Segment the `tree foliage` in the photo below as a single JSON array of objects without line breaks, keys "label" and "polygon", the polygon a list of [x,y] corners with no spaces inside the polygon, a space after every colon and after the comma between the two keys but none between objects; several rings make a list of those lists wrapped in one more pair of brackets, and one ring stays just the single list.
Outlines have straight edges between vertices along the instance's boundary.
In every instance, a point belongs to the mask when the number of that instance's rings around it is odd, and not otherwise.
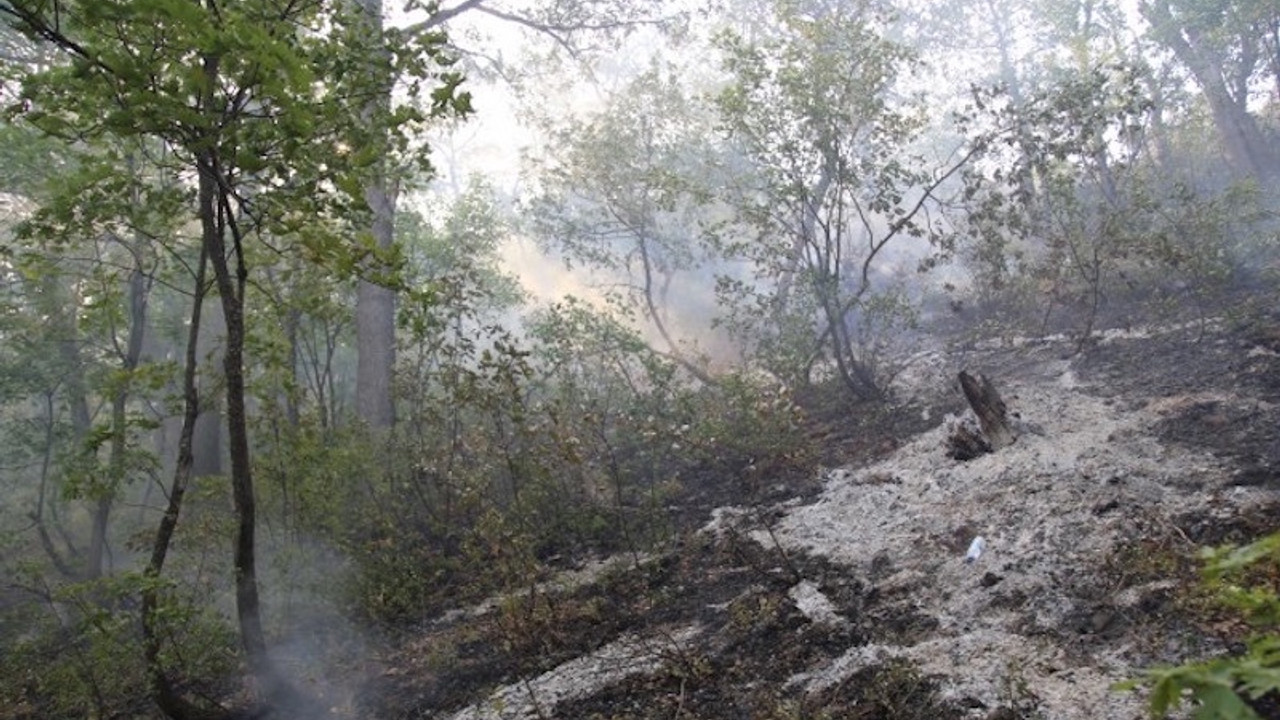
[{"label": "tree foliage", "polygon": [[877,323],[899,324],[891,264],[910,266],[952,243],[949,227],[938,211],[945,182],[977,153],[982,143],[959,149],[949,162],[934,166],[915,149],[925,120],[917,99],[898,92],[898,81],[917,64],[911,48],[889,38],[894,15],[871,1],[833,6],[780,2],[774,10],[778,35],[754,41],[730,32],[718,39],[731,82],[716,100],[721,128],[741,159],[743,174],[724,199],[737,213],[737,225],[724,240],[725,252],[751,261],[756,277],[752,283],[726,282],[727,295],[766,312],[762,342],[769,346],[770,335],[799,325],[813,340],[798,347],[801,363],[779,370],[788,379],[805,379],[817,357],[830,359],[848,390],[858,398],[881,398],[891,375],[876,344],[883,332],[866,333]]},{"label": "tree foliage", "polygon": [[682,349],[670,327],[670,290],[680,273],[694,268],[702,252],[698,237],[707,195],[704,185],[709,152],[701,141],[708,129],[708,120],[667,68],[654,67],[630,80],[593,116],[557,130],[545,155],[547,166],[541,174],[542,193],[529,204],[533,230],[544,246],[561,256],[567,267],[578,265],[604,272],[608,282],[618,282],[610,291],[638,310],[658,332],[668,353],[697,378],[709,382],[710,376]]},{"label": "tree foliage", "polygon": [[1277,155],[1252,108],[1252,101],[1259,93],[1280,91],[1280,13],[1272,3],[1255,0],[1150,0],[1141,4],[1141,11],[1151,27],[1150,34],[1155,41],[1172,52],[1200,87],[1225,151],[1235,169],[1248,176],[1263,179],[1274,176]]},{"label": "tree foliage", "polygon": [[[317,262],[370,256],[371,244],[346,242],[347,229],[340,217],[359,217],[362,180],[385,154],[409,150],[410,125],[467,108],[465,96],[455,93],[460,77],[441,69],[448,64],[439,35],[426,34],[372,56],[354,52],[351,39],[360,36],[358,17],[346,3],[148,1],[144,2],[8,3],[0,10],[22,33],[60,49],[66,60],[24,77],[16,115],[46,135],[68,141],[109,144],[153,142],[171,155],[174,171],[196,181],[183,189],[187,219],[198,222],[199,253],[210,262],[225,322],[224,372],[232,489],[238,520],[234,557],[237,613],[246,657],[270,704],[301,701],[271,665],[262,626],[256,566],[256,502],[248,428],[244,355],[251,238],[265,238]],[[70,233],[97,233],[85,211],[152,207],[125,193],[109,165],[101,167],[100,186],[116,203],[91,203],[84,193],[68,199],[61,221]],[[389,109],[371,120],[363,115],[363,94],[400,76],[401,70],[410,76],[410,91],[431,93],[427,111]],[[105,502],[116,489],[112,484],[103,495],[90,552],[91,569],[100,563]],[[142,339],[137,312],[124,369],[133,370]],[[122,438],[128,396],[118,391],[113,411],[116,437]],[[174,707],[162,681],[157,683],[157,701]],[[156,206],[180,212],[184,203]],[[186,393],[188,412],[198,398]],[[146,281],[137,267],[131,281]],[[117,440],[112,457],[124,452]]]}]

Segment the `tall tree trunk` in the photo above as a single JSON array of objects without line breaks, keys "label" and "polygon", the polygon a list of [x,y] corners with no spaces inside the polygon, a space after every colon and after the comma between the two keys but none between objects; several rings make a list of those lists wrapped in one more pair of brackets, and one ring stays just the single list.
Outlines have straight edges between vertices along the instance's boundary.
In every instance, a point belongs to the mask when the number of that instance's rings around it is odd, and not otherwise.
[{"label": "tall tree trunk", "polygon": [[52,302],[48,310],[52,319],[51,330],[64,371],[62,382],[70,416],[74,440],[79,444],[88,437],[91,426],[91,416],[84,378],[84,363],[80,352],[81,340],[76,309],[80,307],[80,299],[77,293],[68,287],[63,277],[56,273],[50,273],[43,294]]},{"label": "tall tree trunk", "polygon": [[[49,331],[61,364],[60,382],[70,418],[74,453],[77,458],[88,452],[86,443],[90,433],[92,420],[82,355],[77,310],[80,306],[78,294],[60,274],[54,272],[47,275],[42,287],[41,298],[49,304],[44,308],[51,319]],[[83,550],[56,521],[57,505],[51,500],[48,508],[54,516],[54,528],[62,538],[68,550],[68,557],[77,561],[76,575],[81,578],[92,574],[90,563],[80,564],[79,560],[84,560]]]},{"label": "tall tree trunk", "polygon": [[989,0],[987,4],[989,19],[996,35],[999,58],[999,76],[1011,101],[1017,120],[1015,131],[1016,142],[1023,161],[1021,165],[1026,169],[1017,178],[1019,192],[1026,198],[1034,197],[1037,181],[1032,160],[1036,153],[1036,143],[1032,138],[1024,118],[1026,103],[1021,80],[1012,52],[1015,32],[1010,26],[1010,13],[1007,3]]},{"label": "tall tree trunk", "polygon": [[1238,172],[1253,178],[1262,178],[1276,172],[1274,157],[1253,116],[1242,103],[1237,103],[1224,93],[1225,84],[1216,82],[1211,77],[1208,85],[1201,83],[1210,107],[1215,126],[1223,142],[1227,155]]},{"label": "tall tree trunk", "polygon": [[[60,344],[63,358],[68,364],[68,373],[65,379],[65,392],[72,425],[73,439],[81,445],[88,437],[91,427],[91,415],[89,407],[88,394],[84,381],[83,366],[79,350],[79,340],[76,336],[64,339]],[[75,324],[73,319],[72,324],[73,329]]]},{"label": "tall tree trunk", "polygon": [[288,369],[291,381],[288,387],[284,390],[282,400],[284,405],[286,420],[292,430],[296,430],[301,422],[301,414],[299,398],[299,388],[302,384],[298,377],[300,365],[299,350],[299,336],[302,320],[302,311],[296,308],[289,308],[286,312],[284,327],[288,349],[287,357]]},{"label": "tall tree trunk", "polygon": [[227,427],[233,500],[238,522],[234,556],[237,614],[242,640],[251,669],[260,677],[272,675],[262,628],[256,572],[256,510],[251,469],[247,424],[243,354],[245,336],[243,294],[243,265],[237,254],[235,265],[237,273],[233,276],[224,235],[226,215],[219,203],[219,174],[216,157],[213,152],[206,152],[200,160],[199,177],[199,196],[203,241],[213,267],[226,326],[226,337],[223,366],[225,386]]},{"label": "tall tree trunk", "polygon": [[1166,95],[1163,85],[1163,77],[1156,77],[1148,80],[1148,91],[1152,102],[1151,115],[1151,127],[1150,132],[1154,147],[1155,162],[1162,167],[1168,166],[1174,157],[1172,148],[1171,133],[1165,119],[1166,103]]},{"label": "tall tree trunk", "polygon": [[[791,295],[796,276],[805,263],[805,248],[812,243],[821,220],[820,210],[835,179],[835,169],[829,161],[824,163],[820,177],[809,193],[799,200],[799,228],[784,259],[783,271],[779,273],[775,308],[780,317],[785,317],[790,305]],[[816,345],[823,344],[820,339]]]},{"label": "tall tree trunk", "polygon": [[[248,435],[243,354],[245,338],[244,293],[247,276],[241,242],[229,204],[216,144],[211,142],[197,153],[198,203],[202,243],[213,269],[226,329],[223,366],[232,495],[237,521],[234,555],[234,579],[238,625],[249,668],[268,704],[277,706],[289,703],[287,687],[271,662],[263,630],[256,570],[256,511]],[[221,65],[217,56],[206,55],[202,64],[207,89],[202,104],[207,113],[215,113],[213,93],[218,84]],[[226,240],[229,230],[233,237],[233,246],[228,248]]]},{"label": "tall tree trunk", "polygon": [[[357,292],[356,330],[357,334],[356,408],[359,417],[372,428],[386,428],[393,425],[395,418],[392,381],[395,362],[395,317],[396,299],[394,290],[366,280],[360,280]],[[376,214],[382,216],[374,222],[374,235],[380,247],[390,247],[391,232],[382,232],[383,227],[390,228],[394,214],[394,203],[378,188],[371,187],[367,193]]]},{"label": "tall tree trunk", "polygon": [[[359,417],[374,428],[389,428],[395,421],[392,380],[395,362],[395,292],[390,288],[362,279],[357,288],[357,353],[356,406]],[[389,177],[387,163],[382,163],[376,175],[366,189],[365,197],[373,216],[371,232],[378,249],[389,249],[394,238],[396,189]],[[382,53],[383,18],[382,0],[358,0],[374,52]],[[364,112],[369,121],[389,109],[391,102],[391,85],[388,77],[385,86],[379,88]]]},{"label": "tall tree trunk", "polygon": [[[201,381],[201,376],[198,372],[199,393],[202,399],[193,438],[193,477],[200,477],[224,474],[224,424],[222,414],[223,387],[221,382],[216,382],[211,379]],[[198,341],[197,358],[202,363],[207,362],[213,373],[219,370],[223,361],[225,326],[220,308],[206,306],[201,324],[201,333]]]},{"label": "tall tree trunk", "polygon": [[[45,434],[38,488],[35,508],[30,515],[41,546],[61,576],[69,580],[77,579],[79,575],[79,568],[73,565],[57,548],[46,524],[45,511],[47,500],[50,473],[56,440],[55,433],[56,426],[55,419],[54,394],[52,390],[45,392]],[[74,561],[74,547],[69,547],[67,555]]]}]

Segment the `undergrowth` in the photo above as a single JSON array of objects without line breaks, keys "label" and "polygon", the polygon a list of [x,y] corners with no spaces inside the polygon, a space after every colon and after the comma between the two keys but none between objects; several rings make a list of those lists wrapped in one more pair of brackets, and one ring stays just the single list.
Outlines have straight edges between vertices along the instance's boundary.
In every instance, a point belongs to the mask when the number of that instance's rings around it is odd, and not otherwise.
[{"label": "undergrowth", "polygon": [[1133,689],[1141,683],[1150,686],[1149,708],[1153,717],[1162,717],[1188,703],[1196,720],[1257,720],[1263,717],[1274,717],[1280,695],[1280,532],[1242,546],[1224,546],[1204,551],[1203,587],[1224,607],[1232,611],[1253,630],[1240,651],[1223,657],[1148,670],[1140,678],[1121,684],[1121,689]]}]

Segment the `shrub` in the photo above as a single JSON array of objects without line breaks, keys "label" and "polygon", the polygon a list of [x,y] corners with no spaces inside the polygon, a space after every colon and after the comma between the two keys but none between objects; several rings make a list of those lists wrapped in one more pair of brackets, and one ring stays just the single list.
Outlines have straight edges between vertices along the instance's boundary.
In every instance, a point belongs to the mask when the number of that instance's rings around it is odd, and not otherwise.
[{"label": "shrub", "polygon": [[1163,717],[1189,699],[1196,707],[1193,716],[1199,720],[1257,720],[1260,716],[1254,708],[1265,699],[1271,702],[1280,690],[1280,594],[1280,532],[1240,547],[1228,546],[1204,552],[1205,583],[1225,606],[1237,612],[1261,632],[1248,640],[1244,652],[1236,655],[1146,671],[1140,680],[1123,683],[1120,688],[1131,689],[1143,681],[1151,686],[1149,705],[1153,717]]},{"label": "shrub", "polygon": [[[140,620],[135,600],[146,580],[141,574],[121,574],[98,581],[75,583],[50,588],[33,576],[34,586],[47,588],[42,612],[29,605],[23,610],[29,629],[8,646],[0,668],[0,718],[148,717],[155,712],[150,703],[149,685],[143,659]],[[232,675],[239,660],[234,631],[190,589],[167,584],[157,614],[158,630],[166,645],[160,659],[165,671],[181,685],[202,684],[206,690]]]}]

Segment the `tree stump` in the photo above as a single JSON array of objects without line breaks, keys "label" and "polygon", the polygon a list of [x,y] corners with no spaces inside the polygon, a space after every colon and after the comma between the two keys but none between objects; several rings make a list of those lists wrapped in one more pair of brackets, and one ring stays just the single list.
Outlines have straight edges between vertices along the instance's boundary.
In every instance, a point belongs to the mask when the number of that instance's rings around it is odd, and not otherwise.
[{"label": "tree stump", "polygon": [[978,419],[983,432],[993,451],[997,451],[1014,443],[1018,437],[1010,426],[1006,406],[993,385],[988,378],[981,374],[973,375],[966,371],[961,371],[958,376],[966,398]]},{"label": "tree stump", "polygon": [[950,458],[961,461],[966,461],[974,459],[992,451],[991,445],[983,435],[979,427],[971,420],[966,418],[951,425],[947,440],[947,454]]}]

